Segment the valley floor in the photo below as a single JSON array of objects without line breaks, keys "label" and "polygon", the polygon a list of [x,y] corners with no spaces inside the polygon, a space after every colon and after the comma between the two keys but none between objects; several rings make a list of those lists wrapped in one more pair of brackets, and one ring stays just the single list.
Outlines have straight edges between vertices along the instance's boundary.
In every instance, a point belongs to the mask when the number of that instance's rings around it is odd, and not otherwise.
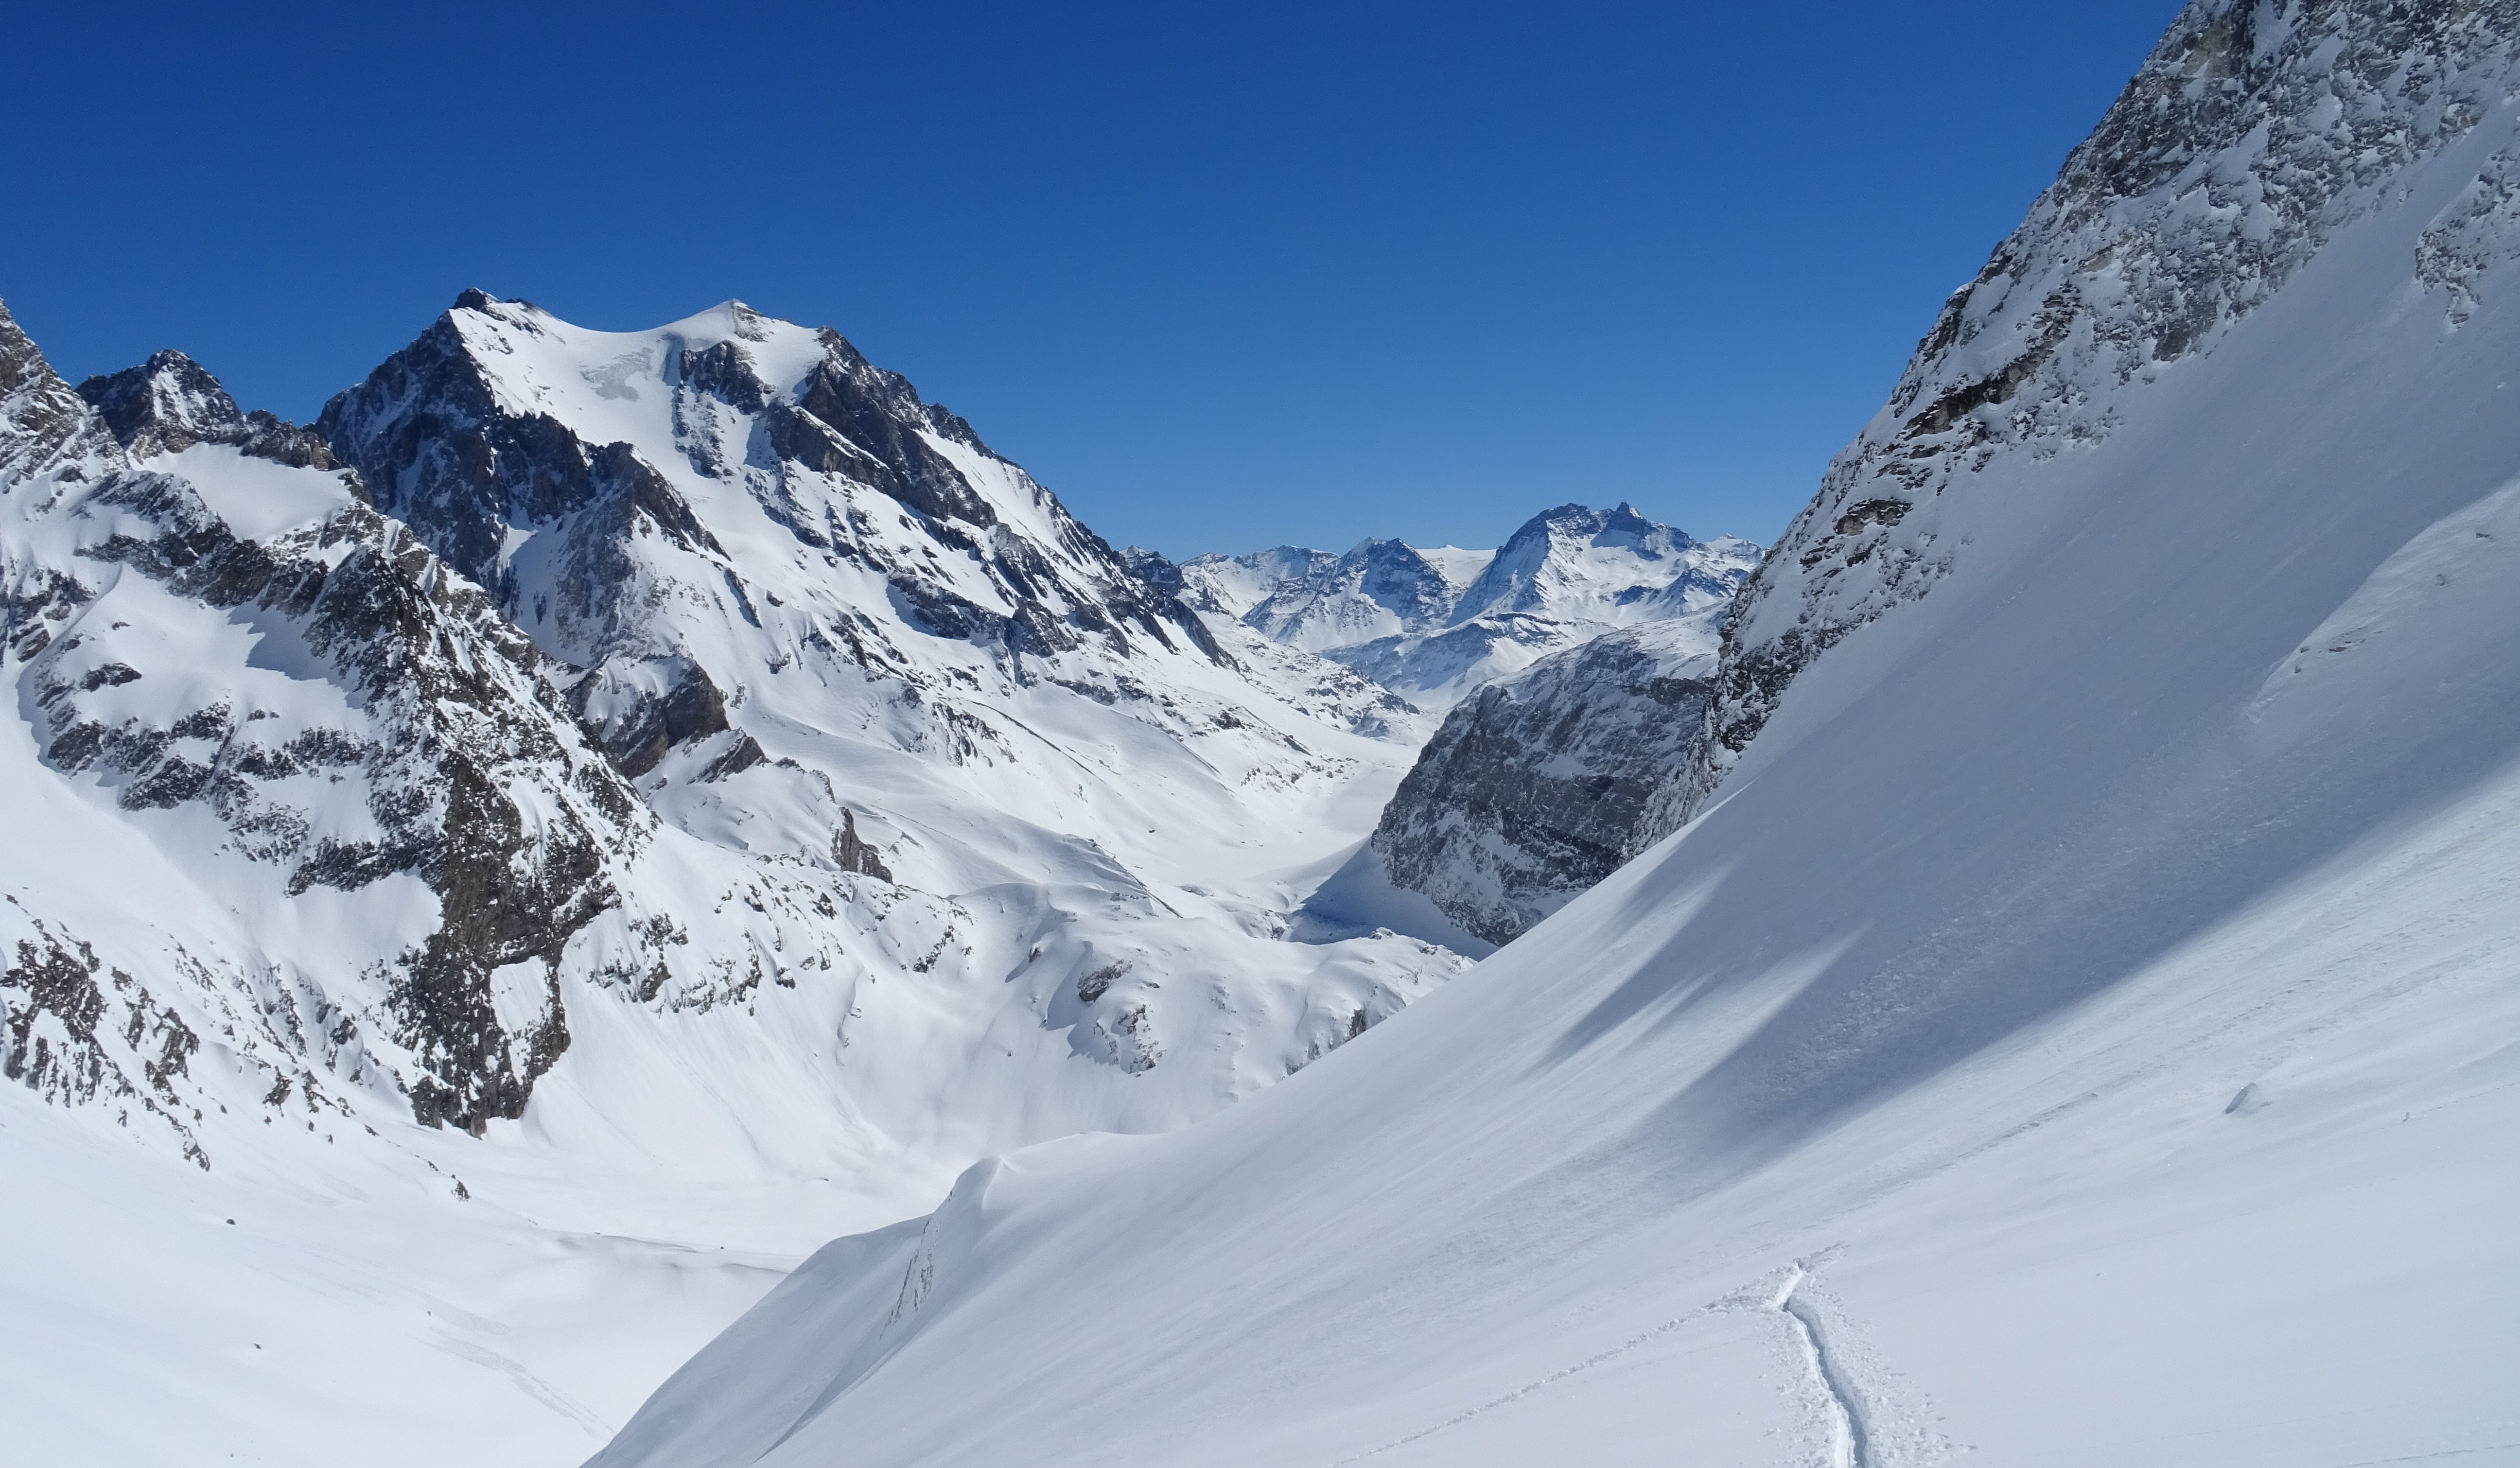
[{"label": "valley floor", "polygon": [[[53,1107],[21,1086],[0,1087],[0,1164],[11,1205],[0,1213],[0,1407],[15,1457],[59,1464],[436,1465],[557,1468],[598,1450],[664,1378],[825,1242],[930,1212],[964,1167],[1007,1138],[941,1131],[904,1145],[834,1110],[771,1099],[742,1116],[675,1116],[679,1085],[707,1089],[714,1065],[742,1059],[708,1047],[681,1057],[641,1032],[654,1017],[593,991],[571,997],[572,1048],[538,1085],[524,1121],[491,1123],[485,1137],[424,1128],[369,1095],[354,1118],[209,1118],[203,1127],[216,1166],[202,1172],[106,1106]],[[1287,915],[1360,842],[1400,773],[1398,751],[1285,808],[1283,824],[1200,853],[1192,890],[1163,888],[1187,911]]]}]

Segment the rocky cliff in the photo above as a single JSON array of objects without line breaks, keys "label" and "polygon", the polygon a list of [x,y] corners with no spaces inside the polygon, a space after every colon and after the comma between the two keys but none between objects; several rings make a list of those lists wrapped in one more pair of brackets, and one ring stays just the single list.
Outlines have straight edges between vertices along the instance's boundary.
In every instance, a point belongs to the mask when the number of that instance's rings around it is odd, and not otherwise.
[{"label": "rocky cliff", "polygon": [[1615,869],[1627,853],[1649,797],[1681,768],[1702,722],[1714,665],[1714,631],[1695,619],[1648,623],[1609,633],[1484,686],[1454,707],[1383,813],[1370,842],[1392,883],[1427,896],[1445,914],[1484,941],[1503,946]]}]

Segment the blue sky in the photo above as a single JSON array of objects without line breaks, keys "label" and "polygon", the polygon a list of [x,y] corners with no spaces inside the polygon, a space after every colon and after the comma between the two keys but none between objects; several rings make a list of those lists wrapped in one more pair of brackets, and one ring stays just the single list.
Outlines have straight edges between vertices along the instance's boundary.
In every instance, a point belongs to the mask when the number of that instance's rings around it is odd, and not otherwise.
[{"label": "blue sky", "polygon": [[1626,501],[1697,533],[1772,537],[1810,495],[1829,455],[1872,414],[1945,293],[1970,276],[2113,98],[2179,6],[2166,0],[2026,6],[1995,0],[1819,0],[1801,5],[748,6],[42,6],[13,16],[5,71],[13,118],[0,137],[0,295],[73,379],[176,345],[204,362],[246,403],[302,420],[426,326],[466,286],[528,299],[591,327],[647,328],[725,298],[841,331],[1031,469],[1104,536],[1180,555],[1290,541],[1340,549],[1369,534],[1487,546],[1545,505]]}]

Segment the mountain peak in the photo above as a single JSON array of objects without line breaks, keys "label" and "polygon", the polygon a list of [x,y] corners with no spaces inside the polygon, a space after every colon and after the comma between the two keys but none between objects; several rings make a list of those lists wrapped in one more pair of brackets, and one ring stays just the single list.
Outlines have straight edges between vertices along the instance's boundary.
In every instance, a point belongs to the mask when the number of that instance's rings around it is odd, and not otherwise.
[{"label": "mountain peak", "polygon": [[179,454],[199,443],[228,445],[246,454],[299,467],[334,469],[340,467],[319,434],[260,410],[244,413],[217,378],[183,352],[169,349],[156,352],[141,365],[82,380],[75,391],[93,407],[108,429],[135,461]]}]

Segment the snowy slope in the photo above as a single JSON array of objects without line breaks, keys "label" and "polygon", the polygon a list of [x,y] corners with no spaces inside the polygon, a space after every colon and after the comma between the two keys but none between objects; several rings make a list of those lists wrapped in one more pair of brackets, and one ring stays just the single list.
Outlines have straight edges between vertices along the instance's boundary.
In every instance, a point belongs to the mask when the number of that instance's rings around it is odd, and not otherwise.
[{"label": "snowy slope", "polygon": [[1279,642],[1325,654],[1427,708],[1447,708],[1477,687],[1617,627],[1688,616],[1703,617],[1711,633],[1733,591],[1759,559],[1761,547],[1729,536],[1702,543],[1621,505],[1607,512],[1570,504],[1537,514],[1496,551],[1412,547],[1395,540],[1368,540],[1343,556],[1289,547],[1236,556],[1211,553],[1164,569],[1193,607],[1240,622]]},{"label": "snowy slope", "polygon": [[[2316,244],[2210,333],[2118,380],[2081,378],[2071,407],[2106,432],[2004,444],[2002,404],[1983,401],[1988,436],[1933,499],[1930,589],[1874,605],[1779,683],[1691,823],[1448,988],[1286,1084],[1183,1133],[1058,1142],[975,1166],[927,1222],[833,1243],[667,1384],[600,1463],[1663,1463],[2337,1465],[2402,1461],[2520,1462],[2508,1369],[2520,1343],[2507,1223],[2520,1197],[2520,670],[2506,647],[2520,594],[2520,422],[2505,401],[2520,350],[2519,228],[2497,182],[2520,138],[2508,7],[2201,4],[2184,13],[2099,136],[2139,138],[2121,215],[2156,259],[2271,136],[2383,137],[2326,200]],[[2199,127],[2181,104],[2208,94],[2279,109],[2236,138]],[[2082,265],[2072,242],[2014,262],[2031,274]],[[1763,595],[1789,621],[1803,598],[1790,578]],[[2474,270],[2433,271],[2449,231]],[[2263,243],[2274,233],[2241,209],[2222,222]]]},{"label": "snowy slope", "polygon": [[[1345,670],[1240,631],[1221,644],[955,421],[823,334],[728,309],[625,340],[475,295],[309,431],[247,413],[179,353],[70,390],[0,314],[0,565],[13,707],[0,772],[14,840],[0,854],[0,1169],[15,1184],[1,1393],[15,1442],[50,1460],[337,1462],[348,1443],[379,1462],[563,1462],[592,1449],[664,1371],[823,1237],[922,1212],[970,1158],[1072,1132],[1177,1127],[1311,1063],[1463,967],[1455,955],[1386,933],[1321,945],[1282,941],[1302,895],[1364,835],[1423,728],[1415,711]],[[706,384],[639,375],[624,358],[674,372],[668,337],[713,363]],[[185,1407],[134,1415],[134,1390]]]}]

